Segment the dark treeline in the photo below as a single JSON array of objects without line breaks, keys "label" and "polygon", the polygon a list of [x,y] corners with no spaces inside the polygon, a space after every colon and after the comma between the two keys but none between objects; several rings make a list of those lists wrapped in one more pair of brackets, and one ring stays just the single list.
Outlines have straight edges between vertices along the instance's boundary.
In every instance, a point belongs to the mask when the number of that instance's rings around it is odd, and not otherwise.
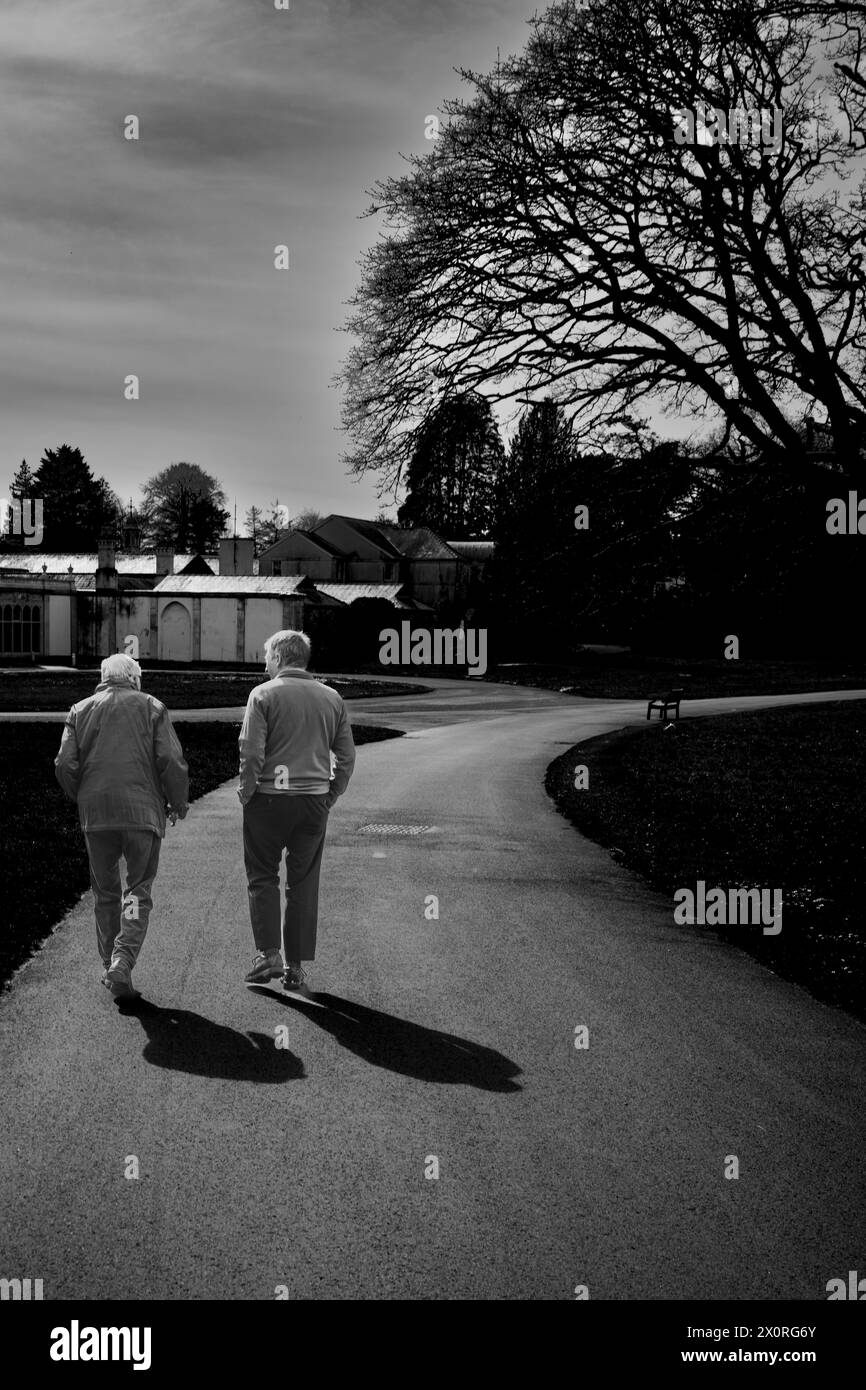
[{"label": "dark treeline", "polygon": [[[621,644],[644,650],[718,654],[725,636],[737,634],[745,655],[793,655],[843,649],[854,655],[863,648],[862,625],[857,619],[859,536],[828,532],[828,504],[833,497],[846,501],[856,482],[832,458],[811,449],[812,466],[788,469],[779,458],[746,462],[709,448],[703,456],[657,437],[628,415],[623,415],[603,451],[583,449],[564,408],[549,398],[526,407],[506,450],[488,401],[475,392],[445,398],[420,428],[397,518],[402,525],[428,526],[446,540],[487,539],[496,542],[482,585],[471,589],[469,622],[489,626],[497,660],[563,660],[587,643]],[[145,545],[172,545],[180,552],[213,550],[228,521],[221,485],[194,464],[173,464],[145,484],[143,506],[126,515],[106,479],[94,477],[80,450],[65,445],[46,451],[34,472],[23,462],[11,482],[11,497],[43,499],[43,552],[95,551],[100,535],[120,537],[124,521],[135,520]],[[292,524],[320,519],[313,513],[274,529],[274,539]],[[0,546],[21,550],[21,536],[5,535]],[[450,610],[436,616],[451,623],[459,616]],[[803,426],[804,449],[816,441]]]},{"label": "dark treeline", "polygon": [[[65,443],[54,449],[46,449],[35,471],[23,460],[10,482],[10,498],[18,503],[36,498],[42,502],[43,536],[38,548],[47,553],[93,553],[103,536],[121,544],[124,528],[136,532],[140,542],[151,547],[170,546],[181,552],[211,551],[225,530],[229,517],[220,483],[195,464],[175,462],[145,482],[141,506],[124,510],[120,499],[106,479],[95,477],[80,448]],[[16,551],[26,548],[20,531],[16,534],[10,514],[0,541],[0,549]]]},{"label": "dark treeline", "polygon": [[[622,644],[644,649],[720,654],[724,637],[733,633],[752,655],[811,653],[841,643],[850,651],[862,640],[851,612],[859,559],[856,537],[827,533],[827,504],[833,496],[846,499],[853,482],[834,466],[788,471],[778,459],[743,465],[734,457],[690,455],[675,442],[663,442],[625,415],[605,452],[583,452],[563,408],[548,399],[526,408],[506,453],[491,436],[492,413],[476,399],[466,418],[476,437],[482,433],[493,468],[486,464],[464,525],[453,518],[454,474],[466,452],[454,446],[454,407],[447,411],[448,453],[432,445],[429,425],[409,470],[410,492],[400,514],[441,531],[450,539],[471,535],[493,539],[497,545],[487,571],[484,596],[472,619],[492,626],[498,659],[561,660],[587,642]],[[477,425],[485,410],[489,417],[482,432]]]},{"label": "dark treeline", "polygon": [[[863,488],[866,442],[864,183],[866,5],[791,1],[728,5],[712,0],[559,0],[531,20],[527,45],[486,74],[461,69],[465,95],[447,102],[437,140],[372,189],[369,214],[381,219],[381,232],[364,258],[346,325],[354,341],[341,371],[350,468],[411,487],[412,518],[452,519],[455,499],[468,494],[463,461],[474,457],[481,490],[469,525],[487,509],[498,550],[490,572],[489,608],[504,649],[515,660],[533,650],[555,660],[580,641],[685,645],[720,654],[725,635],[739,636],[742,650],[816,651],[821,645],[859,643],[856,535],[827,532],[827,502]],[[417,477],[441,455],[428,437],[440,411],[452,434],[462,396],[481,420],[480,395],[493,407],[552,397],[580,430],[575,442],[555,408],[535,407],[491,480],[492,446],[476,429],[473,449],[448,450],[444,477]],[[770,149],[728,132],[725,112],[773,110],[781,117]],[[660,442],[632,418],[675,420],[690,443]],[[694,114],[714,110],[708,129]]]},{"label": "dark treeline", "polygon": [[[119,499],[104,478],[96,478],[79,449],[64,443],[56,449],[46,449],[37,468],[33,470],[24,459],[12,478],[9,490],[10,498],[16,502],[39,498],[43,509],[43,536],[39,548],[47,552],[72,553],[95,550],[100,534],[116,525],[120,507]],[[7,519],[5,532],[0,538],[0,546],[6,550],[20,550],[24,545],[21,534],[13,531],[11,514]]]}]

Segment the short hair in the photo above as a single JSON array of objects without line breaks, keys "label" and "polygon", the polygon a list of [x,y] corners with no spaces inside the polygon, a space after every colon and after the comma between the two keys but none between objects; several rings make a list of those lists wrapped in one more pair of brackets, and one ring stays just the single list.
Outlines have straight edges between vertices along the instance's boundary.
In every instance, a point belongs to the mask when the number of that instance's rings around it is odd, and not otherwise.
[{"label": "short hair", "polygon": [[303,631],[283,630],[272,635],[266,640],[264,648],[266,661],[272,657],[277,661],[278,667],[291,666],[306,668],[309,662],[311,653],[311,645],[309,637]]},{"label": "short hair", "polygon": [[118,653],[110,656],[101,662],[101,682],[114,681],[125,681],[140,690],[142,671],[139,663],[127,655]]}]

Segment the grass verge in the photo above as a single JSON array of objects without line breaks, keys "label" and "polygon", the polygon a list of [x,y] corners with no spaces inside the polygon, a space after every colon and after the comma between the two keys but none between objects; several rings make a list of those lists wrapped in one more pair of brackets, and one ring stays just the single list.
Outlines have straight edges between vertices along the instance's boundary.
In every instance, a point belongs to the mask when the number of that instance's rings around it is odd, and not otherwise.
[{"label": "grass verge", "polygon": [[[0,841],[4,850],[0,865],[0,988],[5,984],[89,886],[87,855],[75,805],[65,797],[55,779],[53,765],[63,729],[58,723],[9,723],[0,723]],[[190,798],[194,801],[238,774],[238,722],[191,723],[179,721],[174,723],[190,768]],[[356,745],[402,736],[398,731],[365,725],[352,727]]]},{"label": "grass verge", "polygon": [[[764,936],[760,927],[682,927],[686,930],[717,930],[783,976],[809,988],[816,996],[866,1018],[866,930],[862,908],[866,857],[866,785],[859,767],[866,731],[866,700],[751,712],[683,722],[666,729],[660,722],[595,738],[570,749],[549,766],[545,786],[559,809],[583,834],[610,849],[614,858],[641,873],[666,894],[704,882],[709,887],[762,887],[783,889],[782,929],[778,936]],[[582,763],[590,770],[588,790],[574,789],[574,769]]]},{"label": "grass verge", "polygon": [[644,657],[631,653],[597,653],[589,650],[569,664],[517,664],[492,667],[484,678],[494,682],[533,686],[593,698],[645,700],[674,686],[684,686],[684,700],[742,695],[787,694],[827,690],[866,689],[866,663],[856,658],[835,661],[734,660],[680,657]]},{"label": "grass verge", "polygon": [[[227,708],[245,705],[251,690],[266,679],[263,673],[183,671],[144,671],[141,687],[173,710],[199,708]],[[7,669],[0,671],[0,712],[62,711],[92,694],[99,680],[99,671],[53,672]],[[427,688],[421,685],[383,682],[366,677],[351,680],[327,678],[327,682],[346,700],[376,697],[426,693]]]}]

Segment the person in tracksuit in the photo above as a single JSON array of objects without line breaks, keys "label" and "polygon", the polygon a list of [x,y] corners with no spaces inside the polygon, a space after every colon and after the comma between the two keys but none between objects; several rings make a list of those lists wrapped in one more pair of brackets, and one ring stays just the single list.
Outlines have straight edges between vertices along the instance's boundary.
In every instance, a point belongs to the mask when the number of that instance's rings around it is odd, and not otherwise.
[{"label": "person in tracksuit", "polygon": [[[305,980],[301,962],[315,959],[320,868],[330,809],[348,785],[355,763],[355,746],[342,697],[307,671],[311,643],[304,632],[285,630],[273,634],[265,644],[265,666],[270,679],[251,690],[239,739],[240,765],[239,798],[243,807],[243,843],[252,931],[257,951],[252,970],[244,977],[247,984],[264,983],[280,975],[285,989],[298,989]],[[280,863],[286,850],[286,895],[281,934]],[[280,952],[281,937],[285,953],[285,967]]]},{"label": "person in tracksuit", "polygon": [[[115,998],[137,998],[131,976],[146,935],[152,904],[151,888],[156,875],[168,811],[173,824],[186,816],[188,805],[188,767],[165,705],[141,690],[141,667],[131,657],[117,653],[101,663],[101,680],[92,696],[72,706],[68,714],[55,766],[56,778],[67,795],[76,802],[89,856],[91,886],[94,893],[97,943],[104,970],[102,980]],[[126,860],[127,886],[123,893],[119,864],[121,857]]]}]

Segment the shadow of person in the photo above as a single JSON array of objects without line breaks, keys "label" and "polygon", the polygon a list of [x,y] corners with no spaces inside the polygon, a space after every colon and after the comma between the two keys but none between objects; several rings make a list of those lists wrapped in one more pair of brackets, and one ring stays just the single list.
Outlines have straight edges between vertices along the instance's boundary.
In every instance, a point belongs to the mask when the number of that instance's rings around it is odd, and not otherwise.
[{"label": "shadow of person", "polygon": [[145,1060],[156,1066],[206,1077],[265,1083],[279,1083],[303,1078],[305,1074],[301,1059],[291,1052],[275,1047],[275,1036],[257,1032],[242,1033],[211,1021],[193,1012],[176,1008],[161,1008],[142,999],[124,1003],[122,1012],[137,1017],[149,1038],[142,1053]]},{"label": "shadow of person", "polygon": [[485,1091],[508,1093],[523,1089],[512,1078],[521,1074],[522,1069],[498,1051],[441,1031],[428,1028],[326,992],[282,993],[266,986],[254,986],[254,990],[299,1011],[330,1034],[343,1046],[373,1065],[424,1081],[469,1085]]}]

